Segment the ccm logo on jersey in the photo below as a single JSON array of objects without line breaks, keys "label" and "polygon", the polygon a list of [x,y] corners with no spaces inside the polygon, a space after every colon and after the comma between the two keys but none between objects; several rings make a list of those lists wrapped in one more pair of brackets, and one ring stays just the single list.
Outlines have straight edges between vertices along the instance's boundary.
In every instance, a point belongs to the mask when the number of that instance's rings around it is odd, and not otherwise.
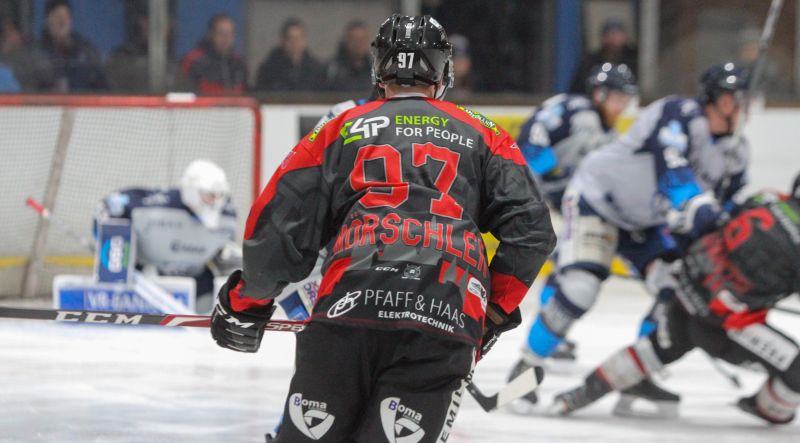
[{"label": "ccm logo on jersey", "polygon": [[333,318],[338,317],[345,314],[350,311],[357,306],[357,301],[360,296],[362,291],[357,291],[347,292],[347,294],[335,303],[327,312],[328,318]]}]

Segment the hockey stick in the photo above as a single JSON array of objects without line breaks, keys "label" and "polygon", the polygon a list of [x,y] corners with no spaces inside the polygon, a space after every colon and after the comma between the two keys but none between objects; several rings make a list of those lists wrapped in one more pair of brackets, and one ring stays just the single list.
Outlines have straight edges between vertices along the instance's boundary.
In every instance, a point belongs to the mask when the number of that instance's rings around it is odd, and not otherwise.
[{"label": "hockey stick", "polygon": [[[106,324],[119,325],[147,325],[169,327],[199,327],[206,328],[210,327],[210,316],[197,315],[155,314],[91,311],[17,308],[0,306],[0,318],[5,318],[39,320],[47,320],[71,323]],[[484,395],[474,384],[472,380],[472,372],[467,378],[468,382],[467,389],[485,411],[490,412],[528,394],[537,388],[543,377],[543,370],[539,366],[523,372],[503,388],[496,394],[489,396]],[[263,328],[268,331],[287,332],[299,332],[305,329],[307,322],[303,321],[283,320],[269,320]]]},{"label": "hockey stick", "polygon": [[737,146],[743,131],[744,122],[749,115],[749,107],[751,99],[759,81],[766,61],[767,52],[775,30],[777,20],[783,5],[783,0],[772,0],[769,8],[767,17],[759,41],[759,51],[753,71],[752,75],[749,80],[749,84],[746,93],[744,103],[740,111],[739,120],[734,132],[732,146]]},{"label": "hockey stick", "polygon": [[[187,308],[175,301],[170,294],[165,291],[143,275],[141,272],[134,270],[133,277],[133,285],[136,292],[149,303],[163,312],[175,312],[181,314],[188,314],[191,312]],[[95,246],[93,242],[73,230],[69,225],[58,218],[52,216],[51,212],[31,197],[26,198],[26,205],[33,209],[39,216],[51,223],[63,232],[94,253],[95,251]]]},{"label": "hockey stick", "polygon": [[490,396],[484,395],[471,380],[471,374],[468,381],[467,389],[484,411],[489,412],[493,411],[506,405],[517,399],[521,398],[535,390],[544,378],[544,372],[543,367],[538,367],[529,368],[518,375],[504,386],[498,393]]},{"label": "hockey stick", "polygon": [[773,309],[779,312],[788,313],[786,314],[800,315],[800,310],[778,306],[774,306],[776,307],[770,308]]},{"label": "hockey stick", "polygon": [[704,353],[708,358],[715,370],[732,383],[735,387],[741,389],[742,385],[738,375],[730,371],[722,365],[719,359],[709,354],[704,352]]},{"label": "hockey stick", "polygon": [[[194,315],[159,314],[71,310],[53,309],[35,309],[0,307],[0,318],[28,319],[33,320],[50,320],[62,322],[100,324],[129,325],[149,325],[171,327],[201,327],[206,328],[210,327],[210,316]],[[276,331],[301,332],[305,327],[307,322],[287,320],[270,320],[265,326],[265,330]]]}]

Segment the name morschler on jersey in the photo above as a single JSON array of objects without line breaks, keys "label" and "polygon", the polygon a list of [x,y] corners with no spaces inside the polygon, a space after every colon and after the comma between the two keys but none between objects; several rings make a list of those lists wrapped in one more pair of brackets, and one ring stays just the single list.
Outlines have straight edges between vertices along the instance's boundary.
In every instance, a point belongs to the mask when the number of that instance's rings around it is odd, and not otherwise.
[{"label": "name morschler on jersey", "polygon": [[[311,321],[346,323],[386,329],[416,329],[474,344],[481,338],[486,305],[490,301],[511,313],[523,298],[554,243],[549,214],[515,141],[486,117],[443,101],[418,97],[377,100],[348,110],[303,138],[285,160],[251,210],[245,233],[243,284],[231,293],[231,306],[238,312],[269,303],[287,283],[304,279],[311,270],[322,246],[331,245]],[[480,232],[492,232],[501,242],[490,267]]]}]

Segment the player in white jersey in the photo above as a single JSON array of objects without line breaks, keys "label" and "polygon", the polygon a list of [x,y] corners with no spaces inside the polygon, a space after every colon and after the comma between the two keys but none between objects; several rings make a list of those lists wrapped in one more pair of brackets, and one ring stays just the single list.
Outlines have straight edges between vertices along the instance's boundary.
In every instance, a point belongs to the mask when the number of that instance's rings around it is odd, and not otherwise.
[{"label": "player in white jersey", "polygon": [[[590,152],[611,141],[618,135],[614,129],[618,119],[637,92],[636,81],[628,66],[606,63],[593,67],[586,81],[586,94],[559,94],[546,100],[523,125],[517,141],[529,167],[533,172],[551,208],[559,212],[564,192],[571,177],[582,159]],[[565,361],[575,360],[575,343],[564,339],[550,357]],[[555,275],[551,274],[540,293],[540,304],[544,305],[555,292]]]},{"label": "player in white jersey", "polygon": [[[613,142],[590,153],[579,166],[566,191],[562,204],[565,226],[558,245],[559,254],[553,295],[541,308],[529,334],[528,344],[512,374],[550,357],[575,322],[591,308],[609,271],[611,261],[615,253],[625,257],[645,279],[649,289],[664,302],[672,295],[661,283],[665,262],[681,256],[680,238],[693,239],[715,228],[723,207],[744,184],[748,156],[746,142],[732,143],[732,135],[736,126],[742,90],[747,87],[747,73],[732,63],[712,66],[701,78],[702,92],[698,98],[670,96],[654,102],[642,111],[629,132]],[[649,317],[642,325],[640,335],[649,334],[664,303],[657,303]],[[664,399],[678,401],[674,396],[666,395]],[[528,399],[535,403],[535,395]]]},{"label": "player in white jersey", "polygon": [[116,191],[104,197],[95,219],[96,224],[110,218],[129,219],[136,237],[136,267],[147,275],[182,276],[191,277],[196,280],[197,312],[209,312],[213,301],[214,266],[221,276],[241,265],[241,248],[235,243],[237,223],[236,214],[230,198],[230,188],[224,171],[212,162],[205,160],[195,160],[186,169],[182,177],[180,187],[165,189],[129,188]]}]

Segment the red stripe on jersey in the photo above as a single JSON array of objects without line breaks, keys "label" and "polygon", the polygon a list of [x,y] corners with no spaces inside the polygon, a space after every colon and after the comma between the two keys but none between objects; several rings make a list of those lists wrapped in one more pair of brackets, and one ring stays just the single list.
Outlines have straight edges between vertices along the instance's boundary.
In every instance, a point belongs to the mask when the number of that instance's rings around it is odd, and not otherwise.
[{"label": "red stripe on jersey", "polygon": [[490,300],[501,307],[507,313],[511,313],[521,302],[527,293],[528,287],[515,276],[501,273],[496,271],[491,271],[492,275],[492,292]]},{"label": "red stripe on jersey", "polygon": [[332,263],[328,268],[321,282],[317,300],[332,293],[333,289],[339,282],[349,266],[350,266],[352,258],[350,256],[333,261]]},{"label": "red stripe on jersey", "polygon": [[527,164],[521,152],[516,143],[510,135],[498,125],[495,126],[499,133],[485,126],[477,119],[471,116],[451,102],[429,99],[426,101],[432,106],[446,113],[456,119],[474,128],[483,135],[486,144],[492,153],[505,159],[513,162],[518,165],[526,166]]},{"label": "red stripe on jersey", "polygon": [[445,275],[451,264],[449,261],[443,260],[441,263],[440,268],[440,272],[438,278],[438,282],[441,284],[445,283]]},{"label": "red stripe on jersey", "polygon": [[273,302],[273,299],[258,299],[242,294],[241,290],[244,284],[244,280],[240,280],[236,286],[229,292],[229,299],[231,307],[235,312],[242,312],[254,308],[260,308],[268,305]]},{"label": "red stripe on jersey", "polygon": [[294,170],[322,165],[325,150],[336,140],[339,135],[340,128],[343,120],[355,117],[374,110],[381,106],[385,101],[377,100],[344,112],[334,119],[323,126],[313,141],[309,141],[309,135],[305,136],[286,157],[281,165],[273,175],[268,184],[251,208],[247,221],[244,238],[246,240],[252,236],[262,212],[274,196],[281,178],[287,173]]}]

